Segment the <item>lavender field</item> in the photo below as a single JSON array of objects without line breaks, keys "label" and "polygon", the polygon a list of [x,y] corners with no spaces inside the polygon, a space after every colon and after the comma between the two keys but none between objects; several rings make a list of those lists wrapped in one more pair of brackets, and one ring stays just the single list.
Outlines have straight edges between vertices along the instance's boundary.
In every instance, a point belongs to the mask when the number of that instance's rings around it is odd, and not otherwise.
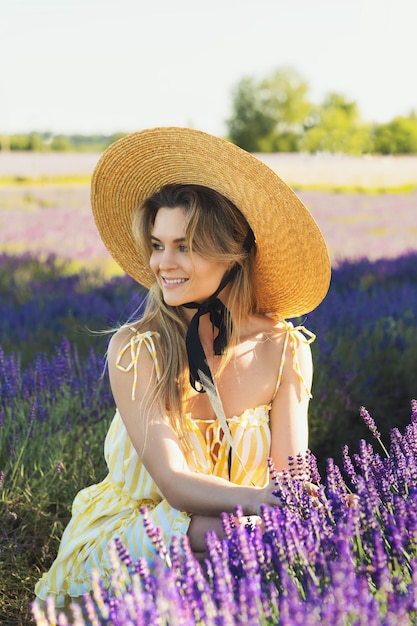
[{"label": "lavender field", "polygon": [[[103,245],[96,231],[90,209],[88,186],[61,186],[0,188],[0,251],[16,255],[25,252],[57,254],[61,257],[75,261],[77,267],[101,267],[107,273],[117,273],[117,269]],[[399,194],[381,194],[335,193],[323,191],[301,191],[297,192],[318,223],[327,241],[333,265],[344,259],[356,259],[363,257],[373,260],[384,257],[393,258],[404,252],[417,249],[417,191]]]},{"label": "lavender field", "polygon": [[[417,217],[417,192],[372,194],[299,189],[299,195],[312,212],[327,239],[333,266],[332,284],[327,299],[301,322],[318,336],[312,347],[315,371],[310,417],[311,450],[310,461],[311,480],[319,486],[319,501],[311,500],[290,472],[276,483],[286,506],[262,511],[263,527],[240,526],[230,516],[223,517],[224,539],[207,537],[208,558],[202,568],[194,559],[187,544],[162,545],[156,528],[147,528],[155,546],[155,563],[133,562],[117,540],[109,548],[115,566],[112,581],[93,580],[94,596],[59,618],[51,602],[44,614],[34,611],[37,626],[124,625],[234,626],[243,625],[403,626],[417,624]],[[103,374],[105,339],[88,331],[108,328],[127,318],[144,296],[131,279],[120,275],[99,240],[90,216],[88,185],[19,185],[0,186],[0,623],[9,626],[33,623],[30,606],[35,581],[53,560],[76,491],[105,477],[103,440],[114,410],[107,378]],[[45,173],[38,162],[30,177]],[[351,178],[353,165],[349,160],[344,170]],[[311,161],[303,176],[311,175]]]},{"label": "lavender field", "polygon": [[[393,258],[402,253],[417,249],[417,157],[369,157],[357,158],[344,155],[283,155],[258,155],[286,181],[295,186],[297,193],[310,210],[324,233],[334,265],[343,259],[357,259],[363,257],[373,260],[384,257]],[[93,154],[56,154],[0,153],[0,180],[38,180],[52,176],[52,182],[46,185],[14,184],[0,184],[0,251],[12,254],[26,252],[54,253],[74,261],[74,267],[101,267],[108,275],[118,271],[96,233],[90,209],[88,184],[53,185],[53,178],[61,175],[90,176],[99,155]],[[309,187],[348,188],[349,192],[337,193]],[[352,191],[359,188],[374,191],[382,187],[386,193],[360,193]],[[414,190],[404,193],[390,193],[390,189],[396,189],[404,185]]]}]

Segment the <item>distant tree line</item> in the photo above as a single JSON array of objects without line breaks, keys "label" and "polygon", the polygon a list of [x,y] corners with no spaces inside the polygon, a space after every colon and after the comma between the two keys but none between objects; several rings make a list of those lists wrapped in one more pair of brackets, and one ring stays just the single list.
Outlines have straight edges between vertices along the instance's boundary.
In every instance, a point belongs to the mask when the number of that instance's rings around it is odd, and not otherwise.
[{"label": "distant tree line", "polygon": [[3,149],[18,151],[28,151],[87,152],[101,152],[112,143],[118,139],[124,136],[125,133],[117,133],[109,135],[85,135],[79,134],[69,135],[59,134],[55,135],[48,132],[33,132],[25,134],[0,135],[1,148]]},{"label": "distant tree line", "polygon": [[[249,77],[242,78],[232,92],[231,116],[226,120],[228,140],[250,152],[272,153],[277,152],[319,152],[346,153],[354,155],[369,154],[417,154],[417,114],[415,110],[407,116],[400,115],[385,123],[366,122],[361,118],[357,104],[338,93],[328,93],[321,104],[313,104],[308,97],[309,86],[305,79],[293,68],[279,68],[270,75],[260,79]],[[57,135],[33,132],[28,134],[0,135],[0,145],[2,149],[44,151],[80,151],[101,152],[125,133],[118,133],[111,135]]]},{"label": "distant tree line", "polygon": [[292,68],[282,68],[259,80],[252,77],[245,77],[237,85],[233,93],[231,117],[227,120],[228,138],[234,143],[250,152],[317,152],[346,153],[357,155],[368,153],[391,154],[417,154],[417,112],[412,112],[407,116],[397,116],[386,123],[380,124],[365,121],[361,119],[356,103],[348,100],[343,95],[336,93],[329,93],[320,105],[313,104],[308,97],[308,83]]}]

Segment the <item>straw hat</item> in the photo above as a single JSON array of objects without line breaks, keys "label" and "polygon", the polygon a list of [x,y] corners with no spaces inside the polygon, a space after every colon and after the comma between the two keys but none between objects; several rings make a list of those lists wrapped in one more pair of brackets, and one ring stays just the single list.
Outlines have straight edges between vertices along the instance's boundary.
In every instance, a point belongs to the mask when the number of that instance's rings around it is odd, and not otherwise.
[{"label": "straw hat", "polygon": [[317,225],[310,213],[291,189],[269,168],[255,157],[231,143],[203,132],[185,128],[167,127],[146,130],[128,135],[114,143],[103,153],[95,169],[92,181],[91,201],[95,222],[104,244],[120,266],[139,283],[149,289],[155,277],[139,253],[131,231],[132,214],[142,201],[166,184],[198,184],[217,190],[235,204],[245,216],[255,235],[257,248],[256,263],[256,292],[259,309],[263,312],[276,312],[285,317],[293,317],[304,314],[314,309],[326,295],[330,280],[330,262],[325,242]]}]

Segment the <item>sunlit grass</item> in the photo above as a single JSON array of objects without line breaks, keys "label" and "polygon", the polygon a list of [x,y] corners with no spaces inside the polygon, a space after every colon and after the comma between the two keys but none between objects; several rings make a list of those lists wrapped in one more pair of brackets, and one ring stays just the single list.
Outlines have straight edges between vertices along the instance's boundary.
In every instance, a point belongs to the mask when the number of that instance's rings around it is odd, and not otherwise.
[{"label": "sunlit grass", "polygon": [[395,194],[400,194],[411,193],[417,189],[417,182],[411,182],[398,185],[394,185],[368,186],[353,184],[340,185],[324,184],[298,184],[300,183],[289,184],[297,191],[321,191],[342,194],[361,194],[372,195]]},{"label": "sunlit grass", "polygon": [[69,185],[82,185],[84,186],[90,184],[91,179],[91,175],[61,175],[57,176],[52,176],[29,177],[25,176],[14,176],[0,177],[0,186],[8,187],[9,186],[32,186]]},{"label": "sunlit grass", "polygon": [[[111,257],[94,257],[92,258],[75,258],[62,260],[60,272],[62,276],[76,275],[83,272],[87,272],[92,275],[98,272],[101,280],[106,281],[114,277],[123,276],[126,274]],[[27,250],[27,241],[18,241],[6,242],[1,245],[1,254],[13,256],[18,256],[26,254]],[[33,255],[34,253],[41,263],[47,261],[51,254],[43,252],[45,246],[45,242],[41,242],[38,251],[35,246],[32,249]],[[57,263],[59,266],[59,259]]]},{"label": "sunlit grass", "polygon": [[[295,183],[288,179],[287,183],[296,191],[321,191],[335,193],[357,193],[370,195],[411,193],[417,189],[417,184],[415,181],[401,184],[365,185],[353,183],[347,183],[342,185],[329,183],[301,183],[296,180]],[[91,175],[53,175],[36,177],[16,176],[0,177],[0,187],[12,187],[35,186],[39,187],[76,185],[85,186],[90,184],[91,180]]]}]

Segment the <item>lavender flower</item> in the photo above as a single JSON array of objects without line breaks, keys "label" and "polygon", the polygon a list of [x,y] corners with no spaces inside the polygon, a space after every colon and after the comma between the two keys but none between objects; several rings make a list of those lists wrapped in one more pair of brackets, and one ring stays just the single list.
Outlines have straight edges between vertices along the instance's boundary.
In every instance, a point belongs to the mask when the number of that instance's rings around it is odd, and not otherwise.
[{"label": "lavender flower", "polygon": [[381,435],[377,428],[376,424],[374,420],[370,415],[368,411],[367,411],[364,406],[360,407],[360,415],[362,418],[365,424],[376,439],[380,439]]},{"label": "lavender flower", "polygon": [[417,399],[413,399],[411,402],[411,409],[412,411],[411,416],[411,420],[413,423],[417,422]]},{"label": "lavender flower", "polygon": [[[75,604],[68,619],[50,604],[46,614],[34,609],[37,626],[95,624],[149,626],[172,623],[183,626],[231,624],[330,625],[346,623],[384,626],[414,623],[417,607],[417,400],[411,400],[411,424],[397,424],[389,439],[389,449],[380,454],[363,440],[356,455],[351,440],[342,452],[340,464],[359,497],[356,507],[347,506],[347,488],[337,460],[338,448],[331,442],[334,458],[325,465],[323,453],[319,458],[324,469],[322,481],[316,457],[306,457],[311,480],[320,486],[318,508],[297,479],[303,465],[299,457],[290,460],[290,471],[277,475],[271,463],[271,474],[284,507],[262,507],[262,526],[251,527],[236,523],[233,517],[223,515],[224,536],[207,535],[207,559],[202,566],[196,562],[187,542],[176,536],[170,546],[164,546],[159,529],[155,529],[144,511],[146,529],[155,546],[155,562],[133,561],[124,546],[116,540],[109,548],[114,571],[109,590],[94,572],[91,580],[93,601],[88,597],[83,608]],[[114,409],[107,378],[102,378],[103,361],[97,352],[74,346],[72,329],[60,322],[70,313],[77,327],[95,318],[94,308],[108,321],[117,319],[121,303],[132,297],[118,280],[93,291],[77,277],[61,277],[53,281],[35,281],[19,294],[18,308],[1,301],[3,349],[0,353],[0,434],[2,445],[0,484],[6,474],[0,535],[0,555],[17,553],[22,547],[18,537],[18,515],[10,504],[10,477],[15,479],[15,491],[30,484],[30,471],[35,471],[27,452],[29,447],[41,456],[53,434],[64,441],[67,436],[83,438],[88,416],[88,446],[93,450],[93,435],[99,440]],[[319,448],[340,424],[354,424],[359,392],[380,413],[379,428],[363,406],[360,413],[375,439],[385,438],[403,408],[403,400],[394,371],[408,390],[414,385],[416,301],[415,286],[415,254],[392,261],[373,264],[365,260],[337,267],[325,312],[314,311],[309,321],[321,340],[317,344],[317,389],[312,407],[312,431]],[[52,484],[62,485],[64,460],[68,477],[71,460],[58,449],[46,468]],[[35,356],[27,350],[35,343],[47,347],[49,353]],[[383,348],[388,358],[376,363],[375,354]],[[351,336],[364,337],[368,340],[352,343]],[[50,338],[42,328],[49,320]]]}]

